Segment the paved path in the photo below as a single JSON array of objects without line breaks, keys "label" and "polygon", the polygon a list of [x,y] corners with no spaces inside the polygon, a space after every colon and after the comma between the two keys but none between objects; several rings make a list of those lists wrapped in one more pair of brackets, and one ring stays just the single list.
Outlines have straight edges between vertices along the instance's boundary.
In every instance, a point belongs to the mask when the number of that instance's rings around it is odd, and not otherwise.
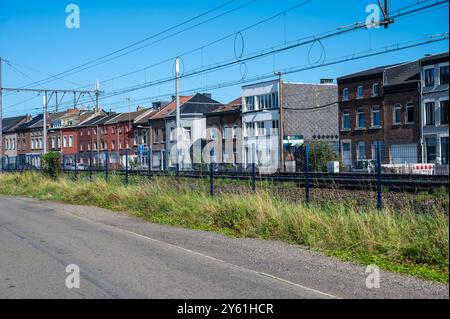
[{"label": "paved path", "polygon": [[[122,213],[111,212],[103,209],[40,201],[29,198],[0,196],[0,298],[449,298],[448,285],[434,284],[406,276],[381,272],[380,289],[367,289],[365,285],[365,268],[336,260],[299,247],[279,242],[250,239],[233,239],[217,234],[152,224]],[[68,264],[78,264],[81,272],[80,289],[68,289],[65,284],[67,274],[65,270]]]}]

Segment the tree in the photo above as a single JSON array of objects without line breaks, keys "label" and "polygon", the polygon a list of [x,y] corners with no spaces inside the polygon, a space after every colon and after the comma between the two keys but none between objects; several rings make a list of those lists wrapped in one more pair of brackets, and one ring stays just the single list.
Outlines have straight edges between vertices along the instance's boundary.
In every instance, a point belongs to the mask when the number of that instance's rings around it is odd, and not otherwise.
[{"label": "tree", "polygon": [[53,179],[57,179],[60,175],[61,174],[60,159],[60,153],[58,152],[48,152],[50,153],[42,154],[41,157],[41,165],[43,173]]}]

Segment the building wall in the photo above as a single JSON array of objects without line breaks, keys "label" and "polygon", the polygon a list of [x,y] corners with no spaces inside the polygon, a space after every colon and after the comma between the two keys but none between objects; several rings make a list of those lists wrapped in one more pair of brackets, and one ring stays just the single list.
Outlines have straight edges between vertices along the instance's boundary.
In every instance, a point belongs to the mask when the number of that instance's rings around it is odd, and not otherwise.
[{"label": "building wall", "polygon": [[[421,72],[422,82],[422,98],[421,113],[423,114],[421,123],[423,131],[423,146],[424,161],[428,163],[435,163],[448,165],[448,159],[445,154],[446,145],[443,142],[444,139],[449,137],[449,124],[441,124],[441,101],[449,101],[449,84],[440,84],[440,68],[449,64],[447,55],[447,61],[438,61],[435,63],[423,66]],[[427,103],[434,102],[435,104],[434,114],[435,120],[435,125],[426,125],[426,113],[425,108]],[[424,79],[425,69],[433,68],[435,71],[434,86],[425,86],[425,77]],[[436,148],[432,153],[435,153],[435,156],[430,156],[430,147],[433,148],[433,143]]]},{"label": "building wall", "polygon": [[[341,157],[345,165],[352,165],[357,159],[376,159],[376,144],[379,140],[382,145],[382,162],[389,163],[395,161],[420,162],[420,151],[418,147],[420,132],[420,117],[419,106],[420,102],[417,84],[412,83],[405,86],[383,87],[383,72],[374,75],[351,79],[346,79],[339,83],[339,126],[340,148]],[[406,106],[409,102],[414,105],[414,123],[410,124],[406,123]],[[394,124],[394,104],[401,104],[401,124]],[[378,109],[380,113],[380,126],[373,126],[373,111]],[[343,127],[343,116],[346,111],[350,116],[350,130]],[[362,110],[365,118],[363,128],[358,128],[358,110]],[[373,96],[373,86],[376,82],[379,86],[379,96]],[[363,98],[358,98],[357,93],[357,88],[363,85]],[[345,101],[343,97],[344,87],[349,89],[349,99]],[[350,144],[351,158],[348,152],[348,145]]]},{"label": "building wall", "polygon": [[[219,152],[215,156],[215,160],[219,163],[239,164],[242,163],[242,158],[241,154],[242,146],[242,121],[240,112],[236,112],[232,113],[217,113],[217,115],[211,115],[207,116],[206,121],[207,132],[206,133],[206,142],[209,143],[214,142]],[[209,131],[213,128],[217,129],[219,135],[216,141],[213,141]],[[224,128],[227,127],[229,130],[225,137]],[[236,127],[235,134],[233,134],[233,127]]]}]

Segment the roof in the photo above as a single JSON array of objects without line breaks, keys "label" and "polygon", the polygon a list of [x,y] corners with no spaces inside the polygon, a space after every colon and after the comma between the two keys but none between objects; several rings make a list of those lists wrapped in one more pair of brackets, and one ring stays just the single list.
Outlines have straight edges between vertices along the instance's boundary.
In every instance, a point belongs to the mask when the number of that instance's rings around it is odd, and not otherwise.
[{"label": "roof", "polygon": [[7,132],[12,130],[22,123],[22,122],[26,120],[28,116],[15,116],[17,117],[3,118],[2,121],[2,128],[3,132]]},{"label": "roof", "polygon": [[432,64],[436,61],[447,60],[448,62],[449,55],[449,51],[437,54],[427,56],[421,59],[420,58],[420,63],[423,64]]},{"label": "roof", "polygon": [[133,123],[137,124],[147,124],[149,119],[153,116],[159,111],[157,110],[152,110],[151,112],[143,116],[142,116]]},{"label": "roof", "polygon": [[209,113],[207,114],[210,115],[218,115],[218,113],[228,113],[241,112],[242,106],[242,97],[239,97],[225,105],[222,105],[217,108]]},{"label": "roof", "polygon": [[105,114],[101,114],[101,115],[94,116],[94,117],[77,125],[77,127],[88,127],[92,125],[97,121],[106,116]]},{"label": "roof", "polygon": [[398,65],[392,67],[386,68],[385,72],[384,81],[384,86],[391,86],[404,84],[413,83],[420,81],[420,65],[419,61],[413,61],[415,62],[410,62]]},{"label": "roof", "polygon": [[113,124],[122,122],[126,122],[130,120],[133,122],[137,119],[140,119],[141,116],[144,116],[152,110],[147,108],[146,109],[142,109],[132,112],[130,112],[120,113],[116,116],[107,121],[101,124]]},{"label": "roof", "polygon": [[[206,114],[214,110],[223,105],[219,102],[203,94],[198,93],[192,97],[192,98],[185,102],[180,105],[180,114]],[[172,112],[167,115],[167,117],[173,117],[177,115],[174,109]]]},{"label": "roof", "polygon": [[[167,115],[176,109],[176,100],[174,100],[164,107],[158,111],[151,117],[150,116],[150,120],[161,119],[165,118]],[[193,97],[194,96],[180,96],[180,104],[184,104],[185,103]]]},{"label": "roof", "polygon": [[381,66],[369,69],[355,73],[347,75],[337,78],[337,81],[341,81],[355,78],[364,77],[380,74],[382,74],[385,70],[386,69],[394,66],[398,64],[391,64],[393,65],[389,65]]},{"label": "roof", "polygon": [[28,122],[21,125],[16,128],[16,130],[25,130],[32,127],[34,125],[38,122],[42,121],[43,117],[43,114],[39,114],[33,118]]}]

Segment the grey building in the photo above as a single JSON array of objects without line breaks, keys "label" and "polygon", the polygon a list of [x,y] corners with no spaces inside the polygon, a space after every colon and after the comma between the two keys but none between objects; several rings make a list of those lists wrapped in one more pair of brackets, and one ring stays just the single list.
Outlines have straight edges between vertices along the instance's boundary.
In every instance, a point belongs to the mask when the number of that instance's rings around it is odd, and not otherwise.
[{"label": "grey building", "polygon": [[295,160],[290,150],[293,147],[316,141],[326,141],[337,145],[339,137],[338,124],[338,86],[323,79],[320,84],[296,83],[275,80],[244,86],[242,90],[242,116],[244,141],[243,142],[243,162],[245,167],[254,161],[261,170],[266,169],[268,173],[280,170],[284,172],[289,164],[288,170],[294,170],[293,164]]},{"label": "grey building", "polygon": [[437,164],[437,169],[442,169],[448,172],[449,156],[449,73],[449,52],[428,56],[420,60],[421,72],[421,92],[422,104],[421,111],[422,115],[421,136],[421,143],[423,150],[424,162]]}]

